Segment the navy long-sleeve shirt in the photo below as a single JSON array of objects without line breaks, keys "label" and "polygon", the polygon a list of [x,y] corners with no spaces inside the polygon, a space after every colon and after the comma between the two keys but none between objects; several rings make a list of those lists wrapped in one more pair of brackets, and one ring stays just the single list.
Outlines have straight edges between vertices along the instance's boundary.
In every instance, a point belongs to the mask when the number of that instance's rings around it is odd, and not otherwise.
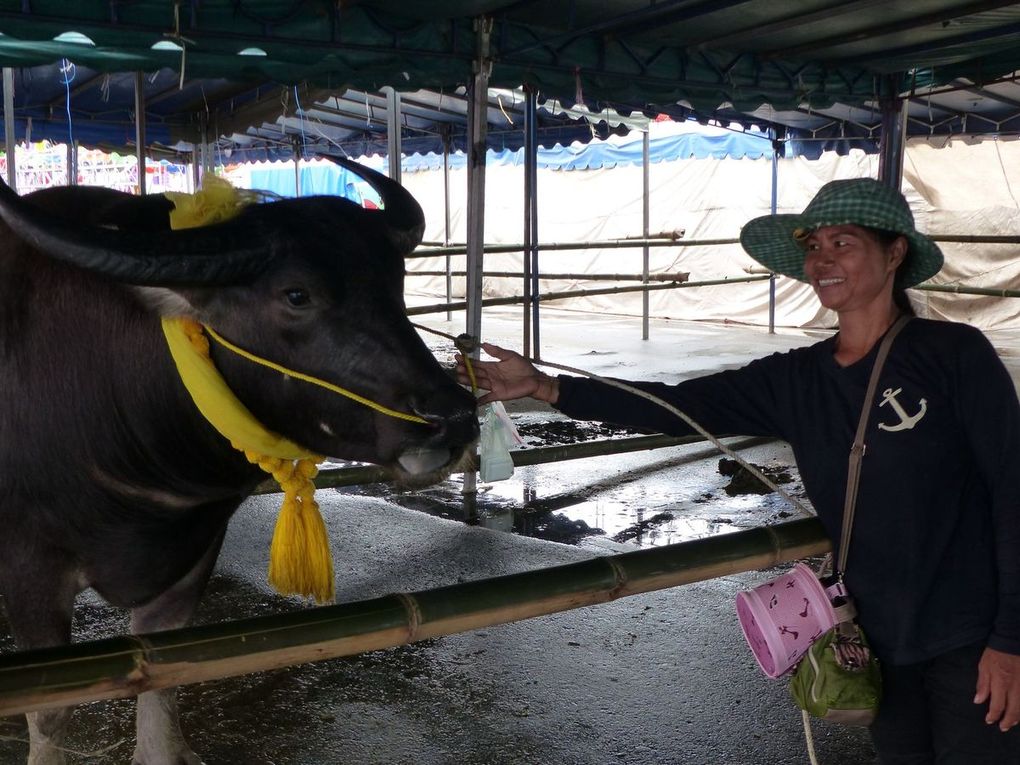
[{"label": "navy long-sleeve shirt", "polygon": [[[1020,404],[1008,373],[983,333],[965,324],[914,319],[899,333],[882,370],[865,437],[866,446],[845,581],[858,606],[859,620],[880,658],[894,664],[913,663],[983,639],[995,649],[1020,655]],[[778,437],[790,443],[807,492],[831,540],[839,541],[850,450],[878,346],[856,363],[842,368],[833,360],[835,337],[809,347],[771,355],[740,368],[670,385],[659,383],[634,384],[674,405],[710,432]],[[590,380],[561,376],[558,409],[576,419],[598,420],[678,435],[691,433],[687,425],[661,407],[629,393]]]}]

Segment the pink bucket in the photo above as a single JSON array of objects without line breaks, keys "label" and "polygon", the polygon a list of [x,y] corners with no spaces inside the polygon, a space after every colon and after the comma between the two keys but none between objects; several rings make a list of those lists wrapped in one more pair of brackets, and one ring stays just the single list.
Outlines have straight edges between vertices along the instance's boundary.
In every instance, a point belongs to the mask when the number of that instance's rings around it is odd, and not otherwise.
[{"label": "pink bucket", "polygon": [[797,563],[790,571],[747,592],[737,593],[736,610],[745,638],[760,666],[768,677],[776,678],[792,668],[818,637],[837,623],[837,618],[827,594],[813,571],[803,563]]}]

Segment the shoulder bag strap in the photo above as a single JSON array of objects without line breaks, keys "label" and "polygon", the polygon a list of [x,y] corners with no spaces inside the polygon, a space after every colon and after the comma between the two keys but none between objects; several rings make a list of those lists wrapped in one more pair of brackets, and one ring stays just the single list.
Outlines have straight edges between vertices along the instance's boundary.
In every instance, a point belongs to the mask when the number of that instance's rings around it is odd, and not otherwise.
[{"label": "shoulder bag strap", "polygon": [[871,373],[862,411],[852,447],[850,452],[839,557],[836,569],[836,575],[842,575],[846,565],[848,553],[861,468],[861,462],[865,452],[864,436],[876,390],[880,373],[894,339],[899,332],[912,317],[902,315],[888,331],[882,341]]}]

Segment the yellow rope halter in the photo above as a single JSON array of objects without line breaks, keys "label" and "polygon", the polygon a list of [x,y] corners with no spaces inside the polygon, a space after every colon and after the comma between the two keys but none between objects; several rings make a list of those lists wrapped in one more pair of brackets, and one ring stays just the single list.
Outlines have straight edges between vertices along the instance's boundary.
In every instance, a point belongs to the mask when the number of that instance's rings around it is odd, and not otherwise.
[{"label": "yellow rope halter", "polygon": [[[424,424],[428,422],[419,416],[393,410],[331,383],[289,369],[237,347],[209,328],[185,318],[163,318],[162,327],[181,379],[199,410],[208,422],[252,463],[273,476],[284,492],[284,499],[278,516],[270,549],[268,580],[280,593],[312,597],[318,602],[332,602],[334,595],[334,576],[328,536],[314,496],[317,465],[324,458],[266,429],[236,397],[217,370],[209,355],[209,337],[233,352],[253,362],[352,399],[389,416]],[[171,228],[178,229],[205,225],[229,219],[258,198],[256,194],[235,189],[225,181],[207,174],[202,190],[194,194],[167,193],[176,208],[170,213]]]},{"label": "yellow rope halter", "polygon": [[210,358],[208,341],[199,324],[189,319],[164,319],[161,324],[181,379],[199,410],[209,423],[252,463],[268,473],[279,483],[284,495],[270,547],[269,582],[278,592],[314,598],[318,602],[331,602],[334,595],[334,577],[328,536],[314,496],[317,465],[323,458],[266,429],[232,393]]},{"label": "yellow rope halter", "polygon": [[206,333],[219,344],[236,354],[250,361],[299,380],[313,384],[340,395],[344,396],[383,414],[399,419],[427,425],[428,421],[420,416],[391,409],[342,387],[315,377],[290,369],[271,361],[258,356],[231,343],[207,326],[203,326]]}]

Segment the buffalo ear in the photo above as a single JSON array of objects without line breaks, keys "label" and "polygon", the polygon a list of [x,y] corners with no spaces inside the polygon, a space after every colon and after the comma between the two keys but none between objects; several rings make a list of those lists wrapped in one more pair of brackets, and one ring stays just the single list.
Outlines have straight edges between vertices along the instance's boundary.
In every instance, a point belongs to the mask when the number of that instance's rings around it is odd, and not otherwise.
[{"label": "buffalo ear", "polygon": [[198,311],[185,293],[192,290],[179,290],[163,287],[137,286],[132,288],[145,306],[162,317],[189,318],[199,320]]}]

